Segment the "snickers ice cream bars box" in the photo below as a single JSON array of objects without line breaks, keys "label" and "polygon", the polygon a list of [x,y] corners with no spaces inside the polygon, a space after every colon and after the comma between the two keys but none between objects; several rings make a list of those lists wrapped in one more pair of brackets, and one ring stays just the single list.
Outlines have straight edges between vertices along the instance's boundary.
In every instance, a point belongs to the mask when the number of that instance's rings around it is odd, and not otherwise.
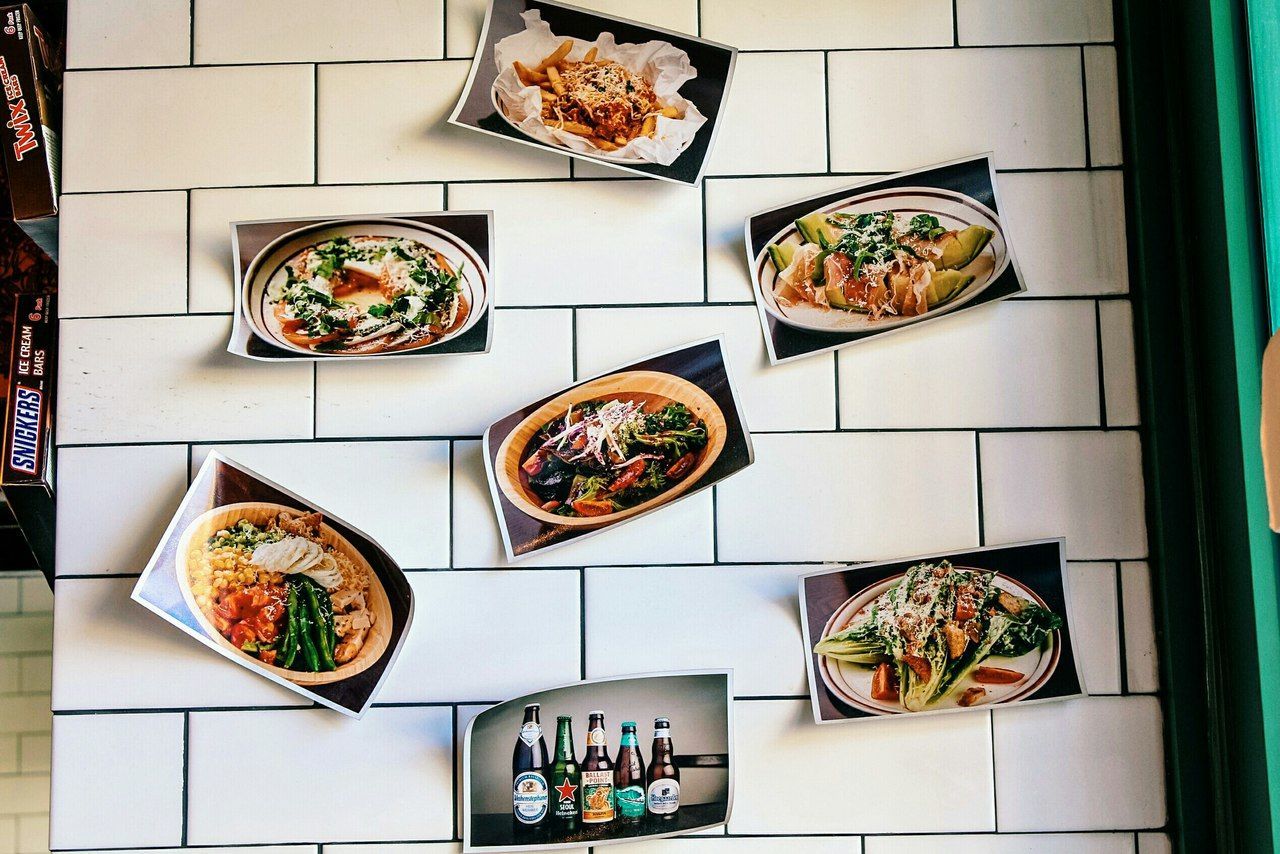
[{"label": "snickers ice cream bars box", "polygon": [[8,181],[13,217],[32,239],[53,259],[57,260],[57,228],[62,59],[58,43],[47,36],[27,4],[0,6],[0,84],[5,104],[4,119],[0,141]]},{"label": "snickers ice cream bars box", "polygon": [[7,406],[3,443],[3,467],[0,471],[0,487],[41,569],[48,578],[52,579],[55,529],[53,413],[57,356],[57,318],[54,295],[49,294],[24,294],[18,295],[7,386]]}]

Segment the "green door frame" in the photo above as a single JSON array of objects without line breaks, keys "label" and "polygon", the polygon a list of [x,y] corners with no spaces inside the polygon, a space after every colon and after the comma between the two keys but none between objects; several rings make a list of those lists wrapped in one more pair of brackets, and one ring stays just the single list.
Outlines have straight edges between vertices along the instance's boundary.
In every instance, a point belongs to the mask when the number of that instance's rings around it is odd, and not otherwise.
[{"label": "green door frame", "polygon": [[1143,422],[1147,502],[1160,648],[1171,829],[1178,852],[1269,852],[1280,849],[1280,698],[1280,622],[1277,618],[1277,539],[1268,529],[1259,445],[1260,355],[1269,335],[1253,95],[1250,79],[1248,11],[1243,0],[1117,0],[1117,37],[1126,151],[1126,194]]}]

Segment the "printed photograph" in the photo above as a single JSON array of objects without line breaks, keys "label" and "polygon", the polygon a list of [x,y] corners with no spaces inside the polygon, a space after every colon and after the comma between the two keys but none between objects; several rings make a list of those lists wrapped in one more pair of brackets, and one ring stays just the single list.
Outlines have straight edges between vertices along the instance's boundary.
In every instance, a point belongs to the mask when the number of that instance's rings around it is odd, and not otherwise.
[{"label": "printed photograph", "polygon": [[369,705],[393,664],[413,617],[413,593],[400,568],[382,548],[361,532],[304,499],[215,452],[206,459],[133,592],[133,599],[227,658],[335,710],[358,717]]},{"label": "printed photograph", "polygon": [[273,360],[396,357],[488,352],[491,340],[490,308],[493,296],[489,267],[493,244],[492,212],[460,212],[260,221],[232,223],[232,251],[236,274],[236,309],[229,351],[252,359]]},{"label": "printed photograph", "polygon": [[869,338],[1018,294],[1026,289],[1001,219],[994,168],[988,154],[878,179],[754,214],[746,222],[747,259],[770,359],[775,364],[838,349]]},{"label": "printed photograph", "polygon": [[721,339],[717,338],[662,352],[581,383],[531,404],[489,426],[484,435],[484,452],[491,491],[508,559],[512,560],[586,536],[648,513],[715,484],[753,463],[752,445],[729,374]]},{"label": "printed photograph", "polygon": [[661,179],[697,186],[701,180],[718,129],[736,59],[736,49],[705,40],[547,0],[491,0],[467,85],[450,119],[450,123]]},{"label": "printed photograph", "polygon": [[1051,539],[814,572],[800,578],[800,604],[814,717],[819,724],[877,716],[953,712],[1004,704],[1064,699],[1086,694],[1071,641],[1067,602],[1064,540]]},{"label": "printed photograph", "polygon": [[518,697],[481,712],[468,724],[463,745],[463,848],[464,852],[586,847],[709,830],[727,823],[732,805],[732,675],[726,671],[699,671],[593,680]]}]

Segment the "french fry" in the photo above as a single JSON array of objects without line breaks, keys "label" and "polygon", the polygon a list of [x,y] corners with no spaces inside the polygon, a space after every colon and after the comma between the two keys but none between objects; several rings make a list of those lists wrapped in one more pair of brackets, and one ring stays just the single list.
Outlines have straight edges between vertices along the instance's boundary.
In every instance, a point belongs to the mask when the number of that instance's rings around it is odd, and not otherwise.
[{"label": "french fry", "polygon": [[513,65],[519,79],[527,86],[539,84],[547,80],[546,75],[540,72],[532,70],[517,60]]},{"label": "french fry", "polygon": [[548,79],[548,81],[537,84],[540,88],[544,90],[550,92],[554,90],[551,83]]},{"label": "french fry", "polygon": [[672,106],[667,106],[662,109],[661,114],[664,117],[676,119],[681,118],[679,110]]},{"label": "french fry", "polygon": [[566,88],[561,79],[559,71],[555,65],[547,67],[547,76],[554,92],[559,96],[563,96],[566,92]]},{"label": "french fry", "polygon": [[548,92],[541,89],[540,93],[543,100],[548,103],[554,103],[558,100],[558,96],[553,92]]},{"label": "french fry", "polygon": [[609,140],[599,137],[595,137],[590,140],[592,142],[598,147],[606,151],[613,151],[619,147]]},{"label": "french fry", "polygon": [[586,63],[592,62],[596,59],[598,52],[598,48],[594,46],[588,50],[582,61]]},{"label": "french fry", "polygon": [[572,121],[567,120],[554,123],[554,127],[581,136],[592,137],[595,133],[595,129],[587,125]]},{"label": "french fry", "polygon": [[652,139],[656,130],[656,115],[651,114],[645,117],[642,125],[641,134]]},{"label": "french fry", "polygon": [[548,67],[556,65],[565,58],[573,47],[573,39],[566,39],[556,50],[545,58],[537,67],[536,71],[545,71]]},{"label": "french fry", "polygon": [[622,135],[615,136],[613,141],[619,146],[625,146],[629,141],[627,137]]}]

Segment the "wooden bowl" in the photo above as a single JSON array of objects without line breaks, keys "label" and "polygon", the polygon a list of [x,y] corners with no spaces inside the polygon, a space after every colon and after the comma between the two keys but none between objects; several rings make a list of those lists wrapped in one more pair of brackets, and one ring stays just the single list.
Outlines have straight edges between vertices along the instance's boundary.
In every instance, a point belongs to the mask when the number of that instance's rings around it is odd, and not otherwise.
[{"label": "wooden bowl", "polygon": [[[723,412],[708,393],[693,383],[672,374],[650,371],[629,371],[597,378],[567,391],[550,400],[528,416],[507,435],[499,447],[495,464],[495,477],[504,496],[524,514],[545,524],[573,528],[600,527],[638,515],[674,499],[694,486],[710,468],[725,446],[727,427]],[[541,426],[566,410],[569,405],[597,399],[636,399],[628,396],[655,395],[682,403],[706,424],[708,442],[701,452],[697,465],[687,476],[662,493],[638,505],[602,516],[584,517],[559,516],[541,509],[542,501],[521,482],[520,466],[524,452]]]},{"label": "wooden bowl", "polygon": [[370,582],[366,601],[374,620],[363,646],[355,658],[331,671],[311,673],[287,669],[268,664],[240,650],[219,632],[196,602],[190,584],[190,553],[193,547],[202,547],[212,535],[244,519],[262,528],[281,512],[302,515],[297,509],[267,502],[243,502],[216,507],[200,515],[187,526],[179,541],[176,558],[178,580],[185,602],[201,626],[216,644],[249,661],[252,665],[293,683],[306,686],[337,682],[362,672],[378,661],[389,645],[393,619],[389,598],[380,580],[366,558],[344,537],[327,524],[321,524],[320,539],[367,571]]}]

